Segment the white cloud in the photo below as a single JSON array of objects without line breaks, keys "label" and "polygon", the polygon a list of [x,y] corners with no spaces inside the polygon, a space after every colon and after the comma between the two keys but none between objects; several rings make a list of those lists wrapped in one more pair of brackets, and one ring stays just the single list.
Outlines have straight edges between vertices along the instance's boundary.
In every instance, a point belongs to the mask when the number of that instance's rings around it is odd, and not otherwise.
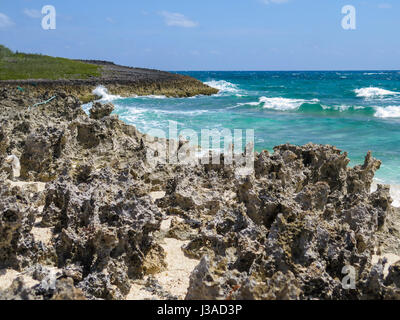
[{"label": "white cloud", "polygon": [[265,4],[281,4],[289,2],[289,0],[260,0]]},{"label": "white cloud", "polygon": [[392,5],[388,3],[380,3],[379,5],[378,3],[378,8],[383,9],[388,9],[392,8]]},{"label": "white cloud", "polygon": [[29,9],[25,8],[24,10],[24,14],[29,17],[32,18],[38,18],[42,17],[41,12],[39,10],[33,9]]},{"label": "white cloud", "polygon": [[167,26],[175,26],[179,27],[190,28],[198,26],[198,23],[191,20],[187,18],[182,14],[178,13],[172,13],[167,11],[163,11],[159,13],[165,18],[165,22]]},{"label": "white cloud", "polygon": [[110,23],[115,23],[114,19],[110,17],[108,17],[107,16],[106,21]]},{"label": "white cloud", "polygon": [[6,15],[2,13],[0,13],[0,28],[5,28],[10,27],[15,25],[15,23]]}]

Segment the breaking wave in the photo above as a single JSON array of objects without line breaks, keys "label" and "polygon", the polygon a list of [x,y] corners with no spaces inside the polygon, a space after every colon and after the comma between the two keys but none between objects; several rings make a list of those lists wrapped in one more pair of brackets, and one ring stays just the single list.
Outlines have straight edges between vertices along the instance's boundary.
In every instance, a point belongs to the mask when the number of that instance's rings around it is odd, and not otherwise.
[{"label": "breaking wave", "polygon": [[218,80],[220,81],[214,80],[206,82],[203,83],[213,88],[220,90],[219,94],[224,93],[239,93],[240,91],[237,86],[237,85],[234,84],[224,80]]},{"label": "breaking wave", "polygon": [[302,99],[274,98],[261,97],[258,102],[249,102],[239,103],[232,107],[227,108],[229,109],[233,109],[244,106],[261,107],[265,109],[280,111],[294,111],[304,113],[317,113],[322,112],[326,113],[357,114],[367,116],[373,116],[379,118],[400,118],[400,106],[370,106],[348,105],[322,105],[318,99],[306,100]]},{"label": "breaking wave", "polygon": [[261,106],[265,109],[269,109],[283,111],[298,110],[303,104],[307,103],[314,104],[320,101],[317,99],[310,100],[298,99],[293,99],[278,97],[272,98],[264,97],[264,96],[259,98],[258,102],[250,102],[240,103],[236,105],[236,107],[248,105],[251,106]]},{"label": "breaking wave", "polygon": [[387,96],[396,95],[400,94],[399,92],[396,92],[380,88],[374,87],[366,87],[368,88],[355,89],[354,92],[356,93],[357,97],[366,98],[368,99]]},{"label": "breaking wave", "polygon": [[98,86],[91,92],[95,95],[101,98],[100,101],[112,101],[117,99],[121,99],[122,97],[118,95],[113,95],[109,93],[107,88],[101,85],[99,86]]},{"label": "breaking wave", "polygon": [[135,98],[146,99],[166,99],[168,98],[164,95],[153,95],[141,96],[133,95],[129,97],[122,97],[118,95],[113,95],[109,93],[107,88],[101,85],[95,88],[92,92],[95,95],[101,98],[100,101],[108,102],[119,99]]},{"label": "breaking wave", "polygon": [[279,98],[274,98],[260,97],[259,102],[263,104],[263,108],[265,109],[269,109],[285,111],[290,110],[296,110],[300,108],[303,104],[308,103],[317,103],[320,101],[317,99],[310,100],[296,99],[292,99],[277,97]]},{"label": "breaking wave", "polygon": [[380,118],[400,118],[400,106],[388,106],[386,107],[376,107],[376,112],[374,116]]}]

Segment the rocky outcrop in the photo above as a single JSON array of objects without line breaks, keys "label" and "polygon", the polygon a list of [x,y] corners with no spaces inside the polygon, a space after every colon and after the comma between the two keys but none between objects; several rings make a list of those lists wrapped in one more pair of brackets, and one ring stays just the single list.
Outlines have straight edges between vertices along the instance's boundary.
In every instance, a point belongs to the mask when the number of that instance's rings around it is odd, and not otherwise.
[{"label": "rocky outcrop", "polygon": [[98,120],[110,115],[114,109],[114,106],[111,104],[110,103],[106,104],[102,104],[98,102],[95,102],[90,110],[90,118]]},{"label": "rocky outcrop", "polygon": [[32,234],[30,232],[33,226],[35,219],[35,209],[31,206],[29,196],[14,189],[9,188],[6,184],[0,183],[0,258],[0,268],[11,267],[15,269],[20,270],[28,266],[32,259],[35,259],[35,251],[39,248],[35,248]]},{"label": "rocky outcrop", "polygon": [[85,296],[81,290],[76,288],[71,278],[62,278],[58,279],[55,277],[51,278],[47,277],[43,279],[40,283],[33,288],[25,282],[23,277],[17,277],[12,283],[10,287],[0,293],[0,300],[86,300]]},{"label": "rocky outcrop", "polygon": [[42,224],[48,227],[54,227],[54,246],[57,253],[57,263],[59,268],[74,266],[81,269],[82,276],[77,286],[97,298],[112,299],[120,299],[129,292],[129,279],[134,279],[140,277],[147,271],[143,269],[146,254],[155,246],[152,239],[151,233],[159,229],[162,216],[158,208],[153,205],[148,198],[138,198],[135,194],[133,186],[135,182],[129,178],[128,172],[124,175],[113,177],[109,170],[105,169],[90,178],[90,182],[82,182],[77,186],[62,177],[48,186],[46,192],[46,202],[44,207]]},{"label": "rocky outcrop", "polygon": [[[224,299],[228,297],[236,299],[316,299],[381,298],[392,293],[392,288],[372,293],[368,290],[371,273],[371,258],[376,247],[375,234],[382,230],[387,215],[392,213],[389,189],[380,185],[377,191],[369,194],[374,172],[381,164],[368,154],[363,165],[347,169],[348,157],[333,147],[308,144],[302,147],[287,145],[276,147],[274,154],[262,153],[256,158],[255,175],[238,180],[230,186],[236,193],[237,201],[229,203],[233,208],[221,208],[200,230],[199,235],[185,247],[187,254],[206,257],[192,275],[187,299]],[[349,290],[342,287],[343,271],[344,266],[354,267],[357,275],[357,289]],[[183,178],[182,184],[186,186],[186,192],[191,193]],[[224,180],[220,184],[227,185],[230,181]],[[191,186],[202,185],[200,181]],[[186,199],[182,204],[186,204],[190,200]]]},{"label": "rocky outcrop", "polygon": [[99,70],[101,74],[97,77],[92,77],[88,79],[62,80],[30,79],[32,80],[6,80],[0,81],[0,89],[6,88],[12,90],[18,93],[17,87],[19,87],[37,98],[42,95],[46,94],[52,96],[58,93],[61,89],[68,94],[78,96],[84,103],[96,100],[93,90],[100,85],[106,86],[108,90],[111,94],[127,97],[136,95],[140,96],[151,95],[164,95],[170,97],[189,97],[199,95],[210,95],[218,93],[217,89],[208,86],[196,79],[188,76],[156,70],[148,69],[127,67],[104,61],[89,60],[84,62],[100,66]]},{"label": "rocky outcrop", "polygon": [[[82,111],[79,100],[61,91],[50,103],[29,109],[32,98],[29,92],[15,93],[3,89],[0,112],[0,266],[21,272],[30,279],[18,278],[0,293],[2,299],[123,299],[129,294],[131,282],[159,273],[167,267],[166,256],[162,246],[165,237],[187,241],[182,248],[185,255],[200,261],[192,273],[186,299],[398,299],[400,286],[398,262],[389,262],[383,257],[389,247],[384,245],[386,238],[392,254],[397,254],[396,244],[400,233],[388,186],[380,185],[374,193],[370,192],[374,174],[382,164],[368,153],[363,164],[350,169],[347,154],[332,146],[309,144],[304,146],[282,145],[275,148],[273,154],[266,151],[255,154],[254,171],[248,176],[237,175],[237,165],[166,164],[157,160],[158,141],[145,136],[133,127],[125,124],[112,114],[113,105],[94,104],[89,116]],[[11,154],[20,159],[21,171],[20,181],[13,181],[6,159]],[[343,282],[348,270],[355,271],[355,287],[348,287]],[[167,298],[175,296],[154,283],[150,285]],[[47,183],[44,191],[32,190],[31,183]],[[167,231],[161,231],[161,223],[168,216],[171,224]],[[148,153],[154,156],[149,162]],[[162,195],[154,198],[154,192]]]}]

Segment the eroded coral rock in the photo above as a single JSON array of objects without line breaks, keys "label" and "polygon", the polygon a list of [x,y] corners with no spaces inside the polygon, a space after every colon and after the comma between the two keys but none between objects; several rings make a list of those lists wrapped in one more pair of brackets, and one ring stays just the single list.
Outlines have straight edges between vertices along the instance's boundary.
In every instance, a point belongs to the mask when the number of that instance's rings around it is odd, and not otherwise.
[{"label": "eroded coral rock", "polygon": [[110,115],[114,109],[114,107],[111,103],[103,104],[99,103],[101,102],[95,102],[90,110],[90,118],[95,119],[101,119],[105,117]]},{"label": "eroded coral rock", "polygon": [[[391,199],[387,187],[379,186],[377,192],[369,193],[374,173],[380,166],[380,162],[367,155],[364,165],[348,168],[348,156],[333,147],[310,145],[302,147],[286,145],[275,148],[275,154],[261,153],[256,159],[256,176],[243,178],[236,182],[223,181],[237,191],[238,203],[230,202],[231,209],[220,210],[215,217],[202,227],[200,234],[184,248],[192,255],[198,253],[207,254],[210,258],[202,261],[193,272],[187,298],[221,299],[228,293],[229,273],[236,270],[245,273],[238,282],[229,288],[236,293],[231,297],[262,299],[343,299],[367,296],[371,298],[371,279],[371,259],[376,243],[374,234],[383,228],[386,216],[391,212]],[[354,266],[359,277],[357,290],[348,290],[343,288],[341,281],[344,276],[342,270],[344,266]],[[245,206],[244,221],[249,218],[244,229],[239,228],[239,220],[232,219],[231,211],[240,203]],[[214,264],[220,257],[225,257],[224,267]],[[376,287],[373,291],[375,299],[383,296]],[[383,279],[374,286],[383,289]]]},{"label": "eroded coral rock", "polygon": [[34,224],[36,211],[29,201],[28,195],[23,193],[21,194],[17,188],[10,189],[4,184],[0,182],[0,268],[6,268],[11,267],[19,270],[29,265],[31,259],[35,257],[35,252],[33,236],[30,232]]},{"label": "eroded coral rock", "polygon": [[[82,110],[78,99],[65,93],[60,94],[48,104],[28,109],[36,100],[28,93],[15,94],[3,89],[0,111],[0,267],[26,272],[39,282],[33,286],[17,278],[9,289],[1,292],[0,296],[6,299],[124,299],[129,292],[131,281],[166,269],[165,254],[160,244],[164,236],[190,241],[181,248],[186,255],[201,260],[191,276],[186,299],[400,299],[399,265],[380,259],[378,263],[372,263],[372,256],[383,253],[385,239],[390,239],[391,250],[396,250],[400,227],[396,220],[388,186],[379,186],[375,192],[370,192],[374,174],[382,164],[368,153],[363,164],[350,169],[347,154],[332,146],[309,144],[304,146],[282,145],[275,148],[273,154],[265,151],[255,155],[254,172],[244,177],[237,174],[240,163],[206,165],[163,162],[160,145],[175,144],[182,149],[187,144],[150,138],[111,115],[114,106],[95,103],[88,117]],[[46,182],[46,189],[42,192],[4,182],[9,176],[5,160],[8,153],[20,157],[22,181]],[[347,289],[342,284],[344,266],[355,268],[357,289]],[[168,215],[172,222],[168,230],[160,231],[161,222]],[[35,238],[42,227],[50,238],[45,241]],[[162,297],[173,298],[165,288],[160,289],[156,283],[148,285],[162,291]],[[176,156],[168,153],[166,159]],[[154,198],[154,193],[163,194]]]},{"label": "eroded coral rock", "polygon": [[54,227],[56,235],[55,246],[57,252],[59,268],[77,264],[82,266],[82,281],[80,286],[97,298],[112,299],[121,298],[129,292],[129,279],[140,277],[145,271],[143,266],[147,253],[154,249],[151,233],[159,229],[162,216],[157,207],[151,203],[149,198],[137,198],[132,190],[133,180],[119,181],[106,170],[97,174],[99,178],[90,183],[81,183],[78,187],[62,179],[50,184],[47,190],[46,204],[43,213],[43,224]]}]

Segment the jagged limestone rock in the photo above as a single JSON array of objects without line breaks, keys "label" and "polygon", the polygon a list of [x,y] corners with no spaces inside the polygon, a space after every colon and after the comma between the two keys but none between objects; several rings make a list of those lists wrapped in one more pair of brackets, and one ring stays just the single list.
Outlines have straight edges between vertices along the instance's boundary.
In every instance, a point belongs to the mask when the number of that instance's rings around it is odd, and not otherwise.
[{"label": "jagged limestone rock", "polygon": [[95,119],[101,119],[105,117],[110,115],[114,109],[114,107],[111,103],[103,104],[99,103],[101,102],[95,102],[90,110],[90,118]]},{"label": "jagged limestone rock", "polygon": [[[2,267],[30,273],[39,283],[33,288],[25,285],[21,279],[0,296],[9,299],[81,299],[124,299],[129,292],[131,280],[162,271],[165,267],[165,255],[157,235],[164,216],[176,216],[166,236],[189,241],[182,249],[186,255],[200,260],[191,277],[186,299],[399,299],[398,265],[393,263],[385,274],[385,261],[372,262],[372,256],[379,253],[386,238],[395,247],[399,232],[388,186],[379,186],[375,192],[370,192],[373,176],[382,164],[368,153],[363,164],[350,169],[347,154],[332,146],[309,144],[303,146],[285,145],[277,146],[272,153],[265,151],[255,155],[254,172],[245,177],[235,174],[241,163],[203,165],[196,163],[164,163],[156,157],[149,161],[149,150],[153,156],[160,151],[160,144],[171,145],[180,143],[149,138],[111,114],[112,105],[95,104],[91,118],[84,113],[77,98],[64,93],[47,104],[28,109],[35,98],[29,92],[17,93],[3,89],[0,102],[0,179],[7,179],[5,157],[13,153],[21,160],[21,181],[46,182],[46,189],[41,193],[0,181],[0,251]],[[344,266],[353,266],[357,274],[356,289],[345,289],[342,284]],[[45,229],[50,238],[46,243],[32,236],[38,227]],[[149,196],[157,191],[164,195],[154,200]],[[165,298],[174,296],[162,291]],[[167,160],[175,155],[166,153]],[[44,204],[43,212],[37,208]]]}]

